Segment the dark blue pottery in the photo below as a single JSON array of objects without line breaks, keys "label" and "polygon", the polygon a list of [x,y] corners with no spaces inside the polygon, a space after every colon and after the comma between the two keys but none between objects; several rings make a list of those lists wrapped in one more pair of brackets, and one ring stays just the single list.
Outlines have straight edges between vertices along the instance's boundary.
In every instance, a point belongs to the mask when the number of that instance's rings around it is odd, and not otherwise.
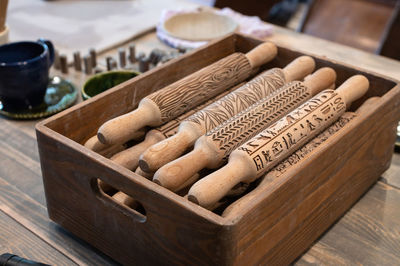
[{"label": "dark blue pottery", "polygon": [[54,60],[54,48],[50,41],[40,39],[36,42],[31,42],[27,41],[10,43],[0,46],[0,110],[12,112],[30,109],[42,103],[46,92],[47,85],[49,81],[49,70]]}]

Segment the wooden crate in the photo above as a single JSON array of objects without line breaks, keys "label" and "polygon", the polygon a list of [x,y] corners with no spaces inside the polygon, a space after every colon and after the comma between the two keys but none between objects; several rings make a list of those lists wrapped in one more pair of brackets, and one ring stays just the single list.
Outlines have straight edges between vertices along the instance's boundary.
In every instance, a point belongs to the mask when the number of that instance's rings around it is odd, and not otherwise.
[{"label": "wooden crate", "polygon": [[[49,216],[54,221],[123,264],[213,264],[218,265],[249,264],[288,264],[300,255],[328,228],[349,209],[389,166],[396,136],[395,129],[400,117],[400,87],[396,81],[324,58],[314,56],[318,67],[329,66],[336,70],[339,84],[354,74],[363,74],[369,79],[371,85],[367,95],[353,104],[350,110],[355,110],[369,97],[382,96],[376,103],[366,108],[342,130],[326,143],[320,146],[297,167],[287,172],[256,196],[248,208],[244,209],[234,217],[223,217],[194,204],[174,193],[114,163],[110,160],[85,148],[82,143],[95,133],[100,125],[110,119],[134,109],[141,98],[211,63],[236,51],[246,52],[260,42],[245,36],[232,34],[128,81],[87,101],[77,105],[38,124],[36,129]],[[98,188],[97,178],[124,192],[140,202],[143,207],[142,213],[118,204]],[[279,46],[279,56],[264,68],[276,66],[283,67],[302,53]]]}]

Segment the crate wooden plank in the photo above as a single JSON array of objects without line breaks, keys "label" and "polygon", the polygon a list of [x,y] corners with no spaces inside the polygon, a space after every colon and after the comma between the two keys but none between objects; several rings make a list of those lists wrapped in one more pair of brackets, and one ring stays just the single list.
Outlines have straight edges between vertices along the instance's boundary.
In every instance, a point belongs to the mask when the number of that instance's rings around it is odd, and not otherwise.
[{"label": "crate wooden plank", "polygon": [[[248,221],[244,219],[238,225],[236,238],[242,254],[251,254],[251,256],[239,256],[237,263],[249,263],[248,259],[257,262],[289,263],[311,243],[313,238],[324,231],[333,222],[340,217],[363,192],[374,183],[389,165],[396,132],[390,130],[400,116],[399,111],[391,108],[392,104],[377,105],[374,110],[370,108],[361,114],[351,122],[347,128],[340,131],[327,143],[295,169],[293,169],[272,182],[270,186],[264,191],[259,193],[259,199],[255,198],[254,207],[249,212],[252,219]],[[392,98],[388,95],[381,99],[398,103],[400,99]],[[270,250],[268,254],[262,255],[264,249]]]}]

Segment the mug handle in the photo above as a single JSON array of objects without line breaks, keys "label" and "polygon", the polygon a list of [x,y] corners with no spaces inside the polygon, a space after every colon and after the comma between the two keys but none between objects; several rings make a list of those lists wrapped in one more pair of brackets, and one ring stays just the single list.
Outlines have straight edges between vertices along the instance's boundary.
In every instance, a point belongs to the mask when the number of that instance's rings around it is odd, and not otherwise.
[{"label": "mug handle", "polygon": [[49,53],[49,57],[50,61],[49,63],[49,67],[53,64],[54,60],[54,56],[55,52],[54,51],[54,47],[51,41],[41,38],[38,41],[39,43],[44,44],[48,47]]}]

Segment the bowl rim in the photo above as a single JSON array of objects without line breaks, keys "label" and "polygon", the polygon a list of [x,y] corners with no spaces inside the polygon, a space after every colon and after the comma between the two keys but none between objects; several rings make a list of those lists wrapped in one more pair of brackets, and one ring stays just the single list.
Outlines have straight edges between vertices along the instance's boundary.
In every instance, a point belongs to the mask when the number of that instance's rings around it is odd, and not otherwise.
[{"label": "bowl rim", "polygon": [[[99,93],[95,95],[91,96],[86,93],[85,88],[87,84],[88,83],[95,78],[104,75],[108,75],[118,73],[126,73],[135,74],[135,76],[131,78],[133,78],[143,73],[135,70],[109,70],[111,71],[106,71],[95,74],[91,76],[87,79],[86,80],[82,86],[81,91],[81,95],[83,100],[86,100],[98,95]],[[111,89],[110,87],[109,89]]]}]

